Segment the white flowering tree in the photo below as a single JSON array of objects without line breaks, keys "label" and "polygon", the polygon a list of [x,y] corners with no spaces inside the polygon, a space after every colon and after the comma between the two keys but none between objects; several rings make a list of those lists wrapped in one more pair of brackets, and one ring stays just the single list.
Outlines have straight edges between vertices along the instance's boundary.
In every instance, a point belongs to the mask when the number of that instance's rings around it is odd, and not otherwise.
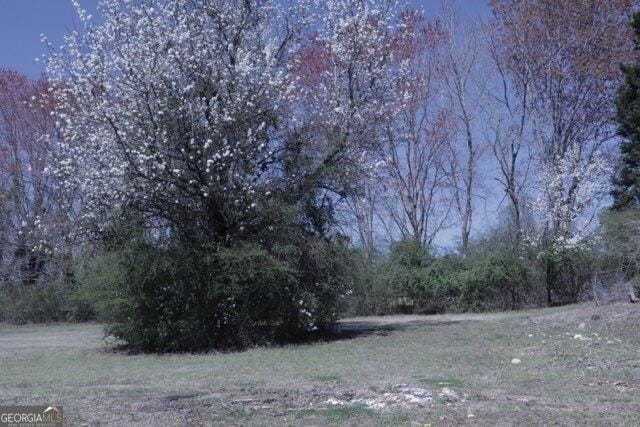
[{"label": "white flowering tree", "polygon": [[50,56],[49,72],[56,83],[60,107],[56,112],[56,123],[63,137],[56,173],[70,190],[82,189],[82,232],[98,232],[127,210],[141,214],[147,225],[187,236],[197,235],[220,240],[249,231],[261,203],[282,195],[289,199],[307,199],[318,213],[332,210],[328,205],[359,190],[361,176],[371,169],[379,124],[388,117],[393,86],[389,78],[391,17],[396,16],[396,1],[343,1],[317,2],[313,21],[304,2],[288,8],[277,2],[234,2],[214,1],[138,2],[102,1],[105,24],[93,25],[91,17],[80,11],[83,32],[68,36],[63,51]]},{"label": "white flowering tree", "polygon": [[608,195],[610,176],[610,161],[615,133],[613,124],[615,92],[622,79],[619,64],[625,62],[633,53],[631,32],[626,23],[634,2],[626,0],[587,0],[579,7],[570,0],[546,1],[514,0],[493,0],[491,3],[495,13],[494,24],[499,33],[506,61],[505,66],[512,77],[516,95],[522,103],[530,129],[528,136],[536,163],[539,194],[534,207],[539,221],[539,230],[533,240],[547,248],[541,255],[546,259],[547,291],[548,303],[552,303],[552,289],[562,263],[555,265],[554,256],[577,246],[586,235],[600,202]]},{"label": "white flowering tree", "polygon": [[190,1],[144,2],[107,0],[100,3],[105,22],[96,26],[90,16],[78,9],[83,31],[67,37],[62,51],[50,55],[48,70],[55,85],[59,106],[55,113],[57,126],[61,135],[60,158],[54,170],[69,191],[82,190],[80,225],[83,232],[99,231],[123,214],[130,212],[146,226],[158,228],[180,238],[224,240],[243,231],[261,200],[269,196],[269,186],[278,173],[271,165],[276,162],[281,142],[278,128],[287,109],[290,83],[288,71],[289,55],[305,24],[301,5],[290,9],[271,2]]}]

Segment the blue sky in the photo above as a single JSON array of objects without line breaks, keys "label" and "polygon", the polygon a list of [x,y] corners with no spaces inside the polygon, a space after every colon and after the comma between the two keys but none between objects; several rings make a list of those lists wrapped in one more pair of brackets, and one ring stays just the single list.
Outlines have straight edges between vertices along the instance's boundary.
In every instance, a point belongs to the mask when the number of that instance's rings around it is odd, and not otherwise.
[{"label": "blue sky", "polygon": [[[43,70],[43,64],[34,62],[36,58],[48,51],[41,41],[40,34],[46,35],[55,45],[59,45],[62,40],[63,35],[73,29],[76,23],[75,12],[70,0],[0,0],[0,67],[16,69],[32,76],[38,76]],[[96,10],[96,0],[80,0],[83,7],[89,10]]]},{"label": "blue sky", "polygon": [[[39,57],[47,51],[40,39],[40,35],[45,34],[55,47],[61,43],[63,35],[73,29],[77,23],[75,12],[70,0],[0,0],[0,67],[16,69],[34,77],[43,72],[43,64],[35,62],[35,58]],[[488,10],[486,0],[458,0],[456,4],[462,15],[467,19],[475,19],[481,14],[486,14]],[[442,0],[411,0],[414,6],[422,7],[426,12],[432,12],[440,8]],[[95,13],[97,0],[80,0],[80,4],[91,13]]]}]

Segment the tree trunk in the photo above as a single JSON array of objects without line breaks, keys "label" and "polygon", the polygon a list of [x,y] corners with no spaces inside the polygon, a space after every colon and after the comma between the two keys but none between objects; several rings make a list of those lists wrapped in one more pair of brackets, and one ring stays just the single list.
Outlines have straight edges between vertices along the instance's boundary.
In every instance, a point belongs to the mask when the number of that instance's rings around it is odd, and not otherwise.
[{"label": "tree trunk", "polygon": [[552,261],[548,260],[546,262],[546,272],[545,276],[547,296],[547,306],[551,307],[553,305],[552,296],[552,290],[554,283],[554,278],[553,265]]}]

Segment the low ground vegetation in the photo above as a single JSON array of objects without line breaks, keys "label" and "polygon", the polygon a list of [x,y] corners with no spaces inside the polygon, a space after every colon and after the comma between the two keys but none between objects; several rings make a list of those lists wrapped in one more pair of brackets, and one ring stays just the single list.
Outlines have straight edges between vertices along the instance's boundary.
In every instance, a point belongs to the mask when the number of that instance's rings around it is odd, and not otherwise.
[{"label": "low ground vegetation", "polygon": [[44,401],[63,405],[69,424],[157,424],[159,419],[166,424],[263,425],[325,425],[346,424],[367,425],[450,424],[513,425],[551,424],[570,425],[635,425],[639,423],[640,362],[638,358],[640,306],[626,303],[600,306],[590,303],[555,308],[485,314],[411,315],[346,319],[340,323],[344,339],[272,348],[254,348],[244,352],[158,355],[123,352],[104,340],[102,324],[0,325],[0,404],[40,404]]},{"label": "low ground vegetation", "polygon": [[515,309],[534,304],[535,278],[526,263],[516,254],[501,252],[483,253],[466,260],[453,256],[430,258],[426,250],[414,242],[404,241],[392,247],[389,259],[382,262],[361,287],[355,297],[356,314],[379,314],[412,313],[429,314],[450,311],[479,311]]}]

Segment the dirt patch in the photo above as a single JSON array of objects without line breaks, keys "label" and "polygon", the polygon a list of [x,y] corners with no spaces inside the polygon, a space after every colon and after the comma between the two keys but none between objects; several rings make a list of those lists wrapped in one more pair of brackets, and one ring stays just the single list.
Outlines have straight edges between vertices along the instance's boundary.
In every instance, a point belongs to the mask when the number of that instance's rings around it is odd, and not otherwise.
[{"label": "dirt patch", "polygon": [[[185,421],[208,418],[224,420],[228,423],[234,420],[241,424],[243,419],[300,419],[314,414],[322,417],[338,415],[346,416],[351,413],[380,414],[417,410],[432,410],[441,407],[457,406],[466,402],[468,397],[463,393],[445,387],[436,389],[399,384],[388,388],[371,387],[366,389],[328,388],[321,387],[295,390],[252,388],[194,393],[178,394],[167,396],[148,396],[128,403],[112,401],[113,404],[124,404],[124,413],[135,414],[139,423],[163,413],[183,416]],[[91,423],[99,420],[92,417],[81,421]]]}]

